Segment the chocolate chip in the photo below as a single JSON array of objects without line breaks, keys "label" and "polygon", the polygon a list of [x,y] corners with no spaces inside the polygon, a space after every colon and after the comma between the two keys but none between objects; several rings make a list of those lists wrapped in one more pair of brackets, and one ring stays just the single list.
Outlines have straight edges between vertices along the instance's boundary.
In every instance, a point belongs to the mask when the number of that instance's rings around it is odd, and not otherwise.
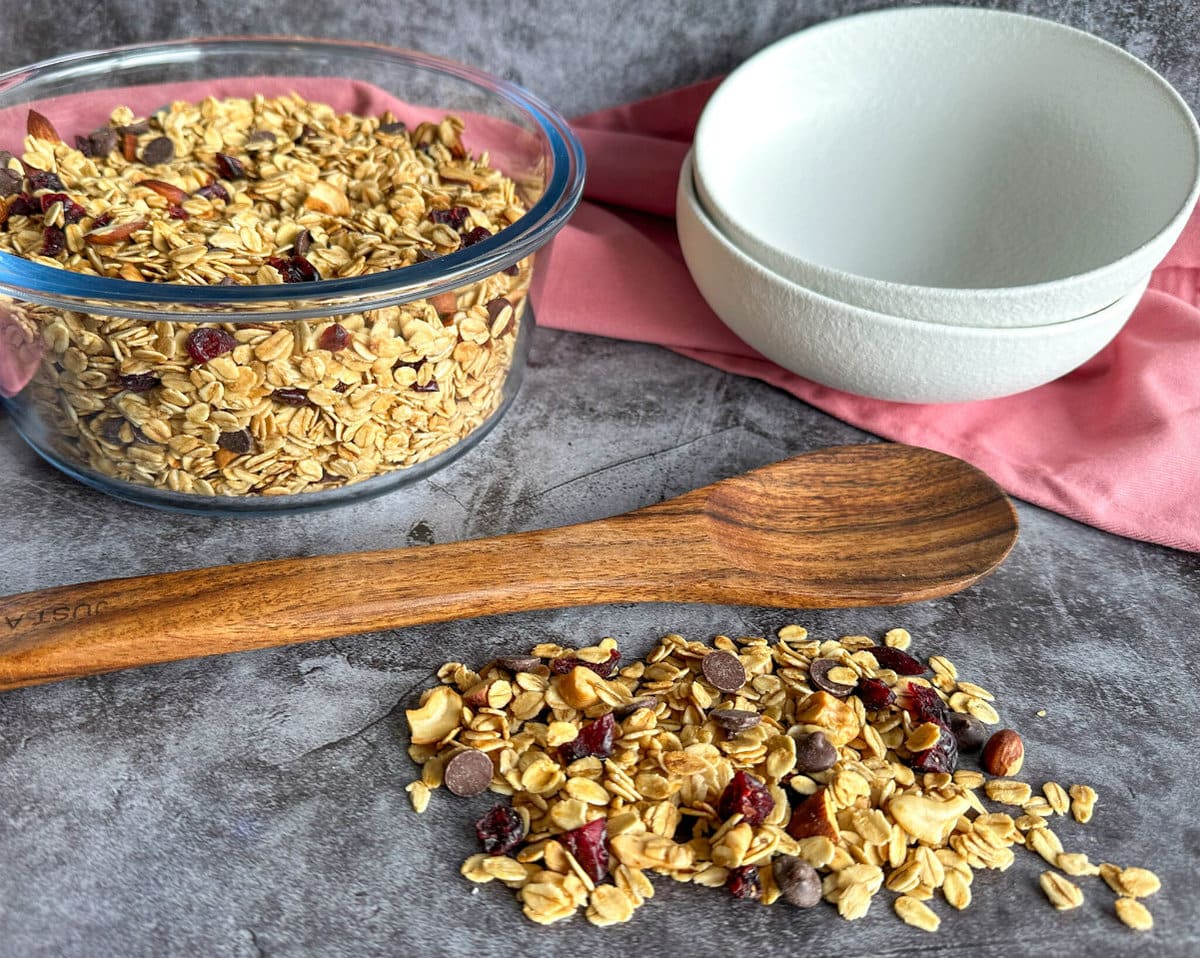
[{"label": "chocolate chip", "polygon": [[393,122],[383,123],[378,127],[379,132],[387,134],[394,134],[403,133],[407,128],[406,124],[402,121],[395,121]]},{"label": "chocolate chip", "polygon": [[761,720],[759,714],[753,711],[737,709],[717,709],[709,712],[708,717],[714,720],[728,735],[735,735],[754,727],[758,725]]},{"label": "chocolate chip", "polygon": [[141,160],[145,165],[156,165],[169,162],[175,157],[175,150],[173,142],[167,136],[160,136],[152,140],[143,148]]},{"label": "chocolate chip", "polygon": [[105,124],[86,136],[76,136],[76,147],[85,155],[91,157],[104,157],[111,153],[116,147],[118,139],[117,130]]},{"label": "chocolate chip", "polygon": [[808,774],[827,770],[835,764],[838,757],[836,748],[831,744],[823,732],[817,731],[810,733],[798,734],[794,736],[796,744],[796,759],[795,770],[803,774]]},{"label": "chocolate chip", "polygon": [[295,255],[304,256],[308,251],[311,245],[312,239],[310,231],[306,229],[302,229],[293,242],[293,250]]},{"label": "chocolate chip", "polygon": [[982,747],[989,737],[990,733],[987,727],[983,722],[971,715],[960,713],[953,713],[949,718],[949,729],[956,741],[959,752],[969,752],[977,750]]},{"label": "chocolate chip", "polygon": [[533,656],[510,656],[506,657],[500,657],[496,659],[497,664],[509,671],[513,673],[532,672],[542,664],[540,658]]},{"label": "chocolate chip", "polygon": [[830,659],[817,658],[812,661],[809,668],[810,681],[818,688],[838,698],[843,698],[847,696],[854,690],[854,686],[834,682],[828,679],[828,674],[832,669],[842,666],[840,662]]},{"label": "chocolate chip", "polygon": [[658,697],[653,695],[644,695],[633,699],[628,703],[614,708],[613,714],[618,717],[625,717],[642,708],[646,708],[652,710],[656,709],[659,701]]},{"label": "chocolate chip", "polygon": [[247,428],[240,430],[220,433],[217,441],[218,447],[239,455],[248,454],[253,448],[253,437]]},{"label": "chocolate chip", "polygon": [[706,679],[721,692],[733,693],[742,688],[747,678],[746,671],[738,658],[729,652],[715,651],[706,655],[701,662],[702,671]]},{"label": "chocolate chip", "polygon": [[789,855],[780,855],[773,860],[773,872],[776,883],[783,897],[792,905],[799,908],[810,908],[818,904],[822,899],[822,881],[816,870],[807,862],[797,856]]},{"label": "chocolate chip", "polygon": [[142,120],[136,123],[118,127],[119,132],[124,135],[125,134],[136,136],[149,132],[151,128],[148,120]]},{"label": "chocolate chip", "polygon": [[494,769],[491,759],[483,752],[473,749],[467,749],[453,756],[445,767],[443,775],[446,786],[452,793],[461,797],[470,797],[485,791],[491,783]]},{"label": "chocolate chip", "polygon": [[0,197],[6,197],[21,192],[23,181],[22,175],[16,171],[8,168],[0,169]]}]

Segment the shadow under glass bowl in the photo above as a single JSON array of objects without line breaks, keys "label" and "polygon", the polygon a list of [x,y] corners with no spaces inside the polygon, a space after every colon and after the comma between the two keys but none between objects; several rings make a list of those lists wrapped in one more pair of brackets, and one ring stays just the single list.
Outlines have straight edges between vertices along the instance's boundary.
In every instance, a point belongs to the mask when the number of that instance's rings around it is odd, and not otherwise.
[{"label": "shadow under glass bowl", "polygon": [[[197,512],[246,513],[327,507],[379,494],[429,475],[479,442],[510,405],[522,379],[537,299],[549,268],[551,241],[581,200],[584,172],[583,151],[563,118],[534,95],[481,71],[421,53],[352,42],[273,37],[204,39],[140,45],[62,57],[0,75],[0,148],[20,157],[30,108],[58,122],[64,141],[87,134],[121,104],[146,117],[174,100],[285,95],[296,90],[343,113],[377,116],[382,104],[411,129],[452,114],[462,119],[461,146],[507,177],[524,212],[490,236],[410,265],[296,283],[249,285],[191,285],[92,275],[0,252],[0,398],[24,440],[53,465],[102,491],[146,505]],[[210,326],[237,339],[237,348],[211,361],[197,362],[187,348],[189,335]],[[336,323],[351,334],[341,353],[323,347],[322,333]],[[129,389],[129,370],[150,376],[155,388]],[[270,337],[292,344],[278,357],[259,350]]]}]

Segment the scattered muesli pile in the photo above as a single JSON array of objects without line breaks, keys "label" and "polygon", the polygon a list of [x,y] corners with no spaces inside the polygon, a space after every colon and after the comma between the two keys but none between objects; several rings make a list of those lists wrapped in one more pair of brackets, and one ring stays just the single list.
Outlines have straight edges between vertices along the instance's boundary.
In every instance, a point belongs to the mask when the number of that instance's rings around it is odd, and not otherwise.
[{"label": "scattered muesli pile", "polygon": [[[402,305],[298,322],[212,325],[128,319],[22,302],[5,303],[10,322],[47,347],[31,392],[31,415],[47,423],[59,454],[105,476],[196,495],[283,495],[332,488],[422,461],[448,449],[487,420],[503,399],[533,268],[532,257],[470,286]],[[119,107],[101,128],[64,142],[48,118],[30,110],[24,156],[0,155],[0,251],[76,272],[129,280],[197,285],[283,284],[353,276],[411,265],[481,242],[524,215],[527,201],[513,180],[463,148],[463,122],[454,116],[408,128],[393,116],[358,117],[294,96],[178,102],[146,118]]]},{"label": "scattered muesli pile", "polygon": [[[1099,875],[1117,895],[1115,915],[1130,928],[1149,930],[1153,920],[1140,899],[1159,891],[1159,880],[1147,869],[1091,863],[1085,854],[1065,850],[1050,821],[1070,813],[1079,824],[1090,820],[1098,797],[1091,787],[1046,782],[1039,793],[1015,777],[1024,762],[1024,743],[1014,730],[987,731],[1000,721],[989,691],[959,678],[952,662],[936,655],[926,665],[908,654],[909,632],[894,628],[879,645],[865,635],[820,642],[795,625],[781,629],[778,640],[718,637],[712,646],[668,634],[645,660],[623,665],[614,639],[578,651],[543,643],[528,656],[499,658],[477,672],[460,663],[446,663],[409,717],[412,759],[422,766],[421,777],[407,786],[414,809],[422,813],[439,785],[465,797],[488,790],[512,796],[475,824],[484,851],[466,860],[461,872],[472,882],[500,881],[515,889],[529,919],[547,925],[583,910],[597,926],[625,922],[655,892],[648,873],[726,890],[735,897],[807,908],[828,900],[845,919],[861,918],[882,888],[895,893],[894,910],[908,924],[934,932],[942,920],[930,905],[937,893],[955,910],[969,907],[975,870],[1009,868],[1020,844],[1052,866],[1039,879],[1047,899],[1058,910],[1079,907],[1084,891],[1074,878]],[[959,753],[981,750],[982,772],[957,768]],[[978,791],[1007,810],[989,811]]]}]

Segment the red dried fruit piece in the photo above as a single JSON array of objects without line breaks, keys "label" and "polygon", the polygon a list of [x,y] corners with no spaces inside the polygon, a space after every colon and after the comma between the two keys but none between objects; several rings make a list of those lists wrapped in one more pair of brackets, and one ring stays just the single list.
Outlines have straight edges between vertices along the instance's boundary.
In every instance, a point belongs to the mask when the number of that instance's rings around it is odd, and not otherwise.
[{"label": "red dried fruit piece", "polygon": [[278,270],[285,283],[316,281],[320,279],[318,271],[305,257],[298,255],[292,255],[285,257],[272,256],[268,258],[268,264]]},{"label": "red dried fruit piece", "polygon": [[489,238],[493,235],[486,227],[477,226],[461,236],[461,247],[466,248]]},{"label": "red dried fruit piece", "polygon": [[167,199],[169,203],[176,205],[186,202],[189,196],[185,191],[178,187],[165,181],[154,179],[141,180],[137,185],[144,187]]},{"label": "red dried fruit piece", "polygon": [[606,820],[602,817],[594,820],[583,826],[559,835],[558,839],[575,858],[588,876],[594,882],[601,882],[608,873],[609,855],[606,843]]},{"label": "red dried fruit piece", "polygon": [[751,865],[743,865],[731,869],[726,881],[726,887],[732,896],[738,899],[761,901],[763,889],[757,866]]},{"label": "red dried fruit piece", "polygon": [[57,202],[62,204],[64,220],[67,224],[77,223],[86,215],[86,211],[82,206],[75,202],[66,193],[43,193],[39,198],[41,210],[44,214]]},{"label": "red dried fruit piece", "polygon": [[431,393],[438,391],[438,386],[436,380],[431,379],[423,385],[415,382],[410,386],[410,391]]},{"label": "red dried fruit piece", "polygon": [[945,704],[932,688],[914,683],[908,682],[899,695],[897,701],[902,708],[909,712],[918,723],[931,722],[948,728],[949,714]]},{"label": "red dried fruit piece", "polygon": [[168,207],[168,216],[173,219],[184,221],[188,220],[190,218],[188,213],[180,206],[173,204]]},{"label": "red dried fruit piece", "polygon": [[190,333],[185,342],[186,349],[194,362],[198,364],[202,364],[225,353],[233,350],[237,344],[233,336],[223,330],[210,327],[202,327]]},{"label": "red dried fruit piece", "polygon": [[871,653],[882,668],[889,669],[901,675],[922,675],[929,671],[927,667],[915,658],[900,650],[889,646],[875,646],[866,650]]},{"label": "red dried fruit piece", "polygon": [[506,275],[514,277],[519,275],[520,268],[518,263],[515,263],[510,266],[505,268],[502,272]]},{"label": "red dried fruit piece", "polygon": [[579,663],[578,659],[573,656],[564,656],[550,660],[549,667],[552,675],[565,675],[574,669]]},{"label": "red dried fruit piece", "polygon": [[[113,245],[126,240],[135,232],[147,226],[147,220],[137,220],[123,224],[97,233],[95,228],[85,236],[86,241],[94,245]],[[103,225],[107,227],[109,221],[105,221]]]},{"label": "red dried fruit piece", "polygon": [[856,689],[856,693],[862,701],[865,707],[872,710],[879,710],[894,704],[896,700],[896,694],[885,682],[874,678],[861,678]]},{"label": "red dried fruit piece", "polygon": [[498,804],[475,823],[475,831],[484,851],[493,855],[502,855],[518,846],[525,837],[524,824],[519,814],[508,805]]},{"label": "red dried fruit piece", "polygon": [[40,205],[30,194],[23,192],[14,197],[7,207],[8,215],[22,215],[26,216],[37,215],[40,211]]},{"label": "red dried fruit piece", "polygon": [[65,185],[57,174],[25,165],[26,176],[32,192],[37,192],[43,190],[49,190],[57,192],[65,191]]},{"label": "red dried fruit piece", "polygon": [[948,773],[954,772],[957,766],[958,750],[956,738],[947,728],[943,727],[938,741],[931,748],[914,754],[910,759],[908,764],[913,770],[921,772]]},{"label": "red dried fruit piece", "polygon": [[230,195],[223,185],[215,181],[200,188],[196,191],[196,195],[203,197],[211,201],[219,199],[225,202],[229,202]]},{"label": "red dried fruit piece", "polygon": [[613,714],[609,712],[590,722],[583,725],[575,739],[559,746],[559,758],[565,764],[569,764],[580,759],[590,757],[606,758],[611,755],[614,742],[615,720]]},{"label": "red dried fruit piece", "polygon": [[319,348],[332,352],[336,352],[346,347],[350,341],[350,332],[340,324],[334,323],[324,330],[318,340]]},{"label": "red dried fruit piece", "polygon": [[230,155],[218,152],[215,156],[216,165],[221,176],[228,180],[243,179],[246,175],[245,166],[240,160]]},{"label": "red dried fruit piece", "polygon": [[160,384],[161,380],[151,373],[140,373],[119,376],[119,382],[122,388],[135,393],[144,393],[154,388]]},{"label": "red dried fruit piece", "polygon": [[41,255],[50,257],[55,256],[64,250],[66,246],[66,239],[64,231],[60,228],[55,226],[44,227],[42,245],[40,251]]},{"label": "red dried fruit piece", "polygon": [[469,210],[461,205],[447,209],[435,209],[430,211],[427,218],[432,222],[436,224],[446,225],[457,231],[463,226],[469,214]]},{"label": "red dried fruit piece", "polygon": [[718,804],[718,812],[722,819],[726,820],[736,813],[742,813],[742,820],[753,826],[760,825],[774,809],[775,802],[764,783],[740,769],[733,777],[721,794]]},{"label": "red dried fruit piece", "polygon": [[52,123],[42,114],[30,108],[27,115],[27,134],[32,137],[57,143],[62,142],[61,138]]},{"label": "red dried fruit piece", "polygon": [[314,405],[309,398],[307,390],[300,388],[281,388],[273,391],[270,395],[275,400],[288,405],[297,406],[310,406]]},{"label": "red dried fruit piece", "polygon": [[594,663],[581,660],[574,656],[565,656],[551,660],[550,667],[552,674],[560,675],[568,673],[577,666],[588,668],[602,678],[609,679],[615,675],[621,658],[620,652],[614,649],[610,652],[609,657],[606,661],[599,663]]}]

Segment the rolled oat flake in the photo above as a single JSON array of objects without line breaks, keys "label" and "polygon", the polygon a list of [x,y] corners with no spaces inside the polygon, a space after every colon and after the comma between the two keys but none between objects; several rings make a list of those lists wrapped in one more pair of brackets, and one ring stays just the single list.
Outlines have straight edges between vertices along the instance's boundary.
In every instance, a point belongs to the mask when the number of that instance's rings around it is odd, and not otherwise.
[{"label": "rolled oat flake", "polygon": [[709,682],[720,691],[731,693],[738,691],[745,684],[747,677],[744,667],[735,655],[724,651],[715,651],[705,656],[701,663],[702,672]]},{"label": "rolled oat flake", "polygon": [[470,797],[481,793],[490,785],[494,771],[491,759],[483,752],[473,749],[466,749],[449,760],[444,771],[444,781],[447,787],[452,793],[461,797]]}]

